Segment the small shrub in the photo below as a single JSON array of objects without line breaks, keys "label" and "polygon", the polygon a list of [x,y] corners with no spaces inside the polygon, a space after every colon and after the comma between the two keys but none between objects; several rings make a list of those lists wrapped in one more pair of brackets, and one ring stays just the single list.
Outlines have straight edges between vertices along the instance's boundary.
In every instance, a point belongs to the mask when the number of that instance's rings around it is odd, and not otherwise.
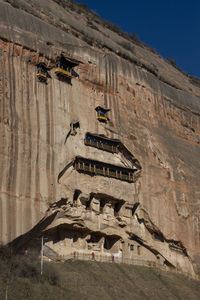
[{"label": "small shrub", "polygon": [[88,19],[87,25],[91,28],[98,31],[100,30],[92,23],[94,22],[92,22],[89,20]]},{"label": "small shrub", "polygon": [[167,57],[166,60],[168,63],[175,67],[177,67],[176,60],[172,58]]},{"label": "small shrub", "polygon": [[194,76],[189,76],[190,83],[191,83],[197,86],[198,87],[200,87],[200,78],[198,78]]},{"label": "small shrub", "polygon": [[134,47],[130,42],[126,41],[128,42],[125,41],[121,41],[123,42],[119,42],[119,45],[123,47],[125,49],[133,53],[134,51],[135,53],[134,48]]},{"label": "small shrub", "polygon": [[61,277],[58,270],[54,264],[53,263],[49,264],[50,263],[45,263],[44,268],[44,278],[50,283],[48,284],[54,285],[58,285],[56,286],[60,285],[61,279]]},{"label": "small shrub", "polygon": [[14,276],[29,278],[37,278],[38,280],[38,276],[40,275],[40,263],[39,259],[34,256],[30,255],[28,256],[17,256],[12,259],[12,272],[16,275]]}]

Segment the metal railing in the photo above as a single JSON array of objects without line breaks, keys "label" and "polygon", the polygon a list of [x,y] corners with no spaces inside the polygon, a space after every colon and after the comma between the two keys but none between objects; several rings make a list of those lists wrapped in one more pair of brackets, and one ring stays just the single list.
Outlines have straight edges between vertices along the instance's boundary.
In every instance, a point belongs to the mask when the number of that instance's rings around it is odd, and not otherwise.
[{"label": "metal railing", "polygon": [[[59,261],[65,261],[70,260],[77,261],[75,260],[86,261],[94,261],[98,262],[115,263],[122,264],[120,263],[127,264],[154,267],[158,267],[166,270],[166,266],[159,262],[147,260],[136,258],[130,258],[122,256],[121,257],[110,254],[109,255],[94,253],[95,252],[88,253],[84,253],[76,252],[77,251],[67,254],[69,255],[64,255],[57,257],[58,262]],[[50,258],[51,259],[50,255],[46,255]],[[53,257],[53,260],[55,260],[55,257]]]}]

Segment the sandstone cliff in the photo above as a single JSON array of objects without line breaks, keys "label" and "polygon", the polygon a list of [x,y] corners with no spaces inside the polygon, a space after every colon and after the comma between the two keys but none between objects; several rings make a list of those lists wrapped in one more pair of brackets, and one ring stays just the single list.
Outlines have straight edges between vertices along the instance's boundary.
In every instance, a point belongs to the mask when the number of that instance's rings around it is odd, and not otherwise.
[{"label": "sandstone cliff", "polygon": [[[1,70],[0,85],[1,107],[1,144],[0,157],[1,171],[0,182],[1,186],[0,211],[1,215],[0,237],[1,243],[7,243],[23,235],[25,245],[30,236],[40,236],[42,232],[48,239],[46,245],[60,255],[65,256],[72,252],[89,253],[94,250],[96,254],[107,255],[113,254],[128,259],[150,261],[194,275],[198,275],[200,266],[200,186],[200,85],[191,78],[172,66],[156,53],[138,41],[128,40],[126,35],[115,31],[95,15],[70,1],[40,1],[10,0],[0,2],[1,28],[0,32]],[[74,59],[79,63],[74,70],[78,76],[74,76],[70,84],[57,78],[54,71],[56,58],[62,54],[67,58]],[[120,146],[116,153],[85,144],[86,133],[109,142],[118,142]],[[49,70],[50,77],[46,85],[39,82],[36,75],[38,62],[45,62]],[[123,180],[116,169],[116,176],[112,177],[112,166],[117,166],[122,173],[124,169],[134,170],[133,180]],[[91,160],[87,172],[79,172],[73,164],[78,157]],[[95,108],[99,106],[109,108],[107,123],[102,123],[97,120]],[[102,170],[104,176],[91,175],[91,168],[95,166],[94,161],[101,162]]]}]

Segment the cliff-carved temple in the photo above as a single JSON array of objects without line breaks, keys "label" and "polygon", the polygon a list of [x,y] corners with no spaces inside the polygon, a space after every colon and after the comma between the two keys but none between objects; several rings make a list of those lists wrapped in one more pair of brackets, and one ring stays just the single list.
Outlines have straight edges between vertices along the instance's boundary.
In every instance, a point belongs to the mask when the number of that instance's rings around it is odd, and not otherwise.
[{"label": "cliff-carved temple", "polygon": [[0,120],[1,136],[0,159],[1,172],[0,177],[0,241],[4,244],[10,243],[20,250],[40,247],[35,241],[43,235],[47,251],[64,259],[73,253],[109,257],[113,255],[123,260],[147,263],[164,266],[168,269],[175,269],[196,277],[200,276],[200,113],[200,84],[198,79],[188,76],[170,64],[154,51],[137,40],[129,37],[82,6],[71,1],[35,0],[31,1],[21,0],[0,0],[0,101],[1,105]]}]

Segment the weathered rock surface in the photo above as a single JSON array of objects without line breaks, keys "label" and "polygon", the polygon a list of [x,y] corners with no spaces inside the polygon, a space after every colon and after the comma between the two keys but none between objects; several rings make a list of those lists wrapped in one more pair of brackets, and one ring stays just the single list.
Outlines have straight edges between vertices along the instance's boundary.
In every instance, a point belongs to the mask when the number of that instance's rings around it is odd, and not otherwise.
[{"label": "weathered rock surface", "polygon": [[[0,39],[0,62],[2,71],[0,77],[1,114],[0,118],[1,134],[0,163],[1,167],[0,230],[0,241],[5,244],[26,233],[37,235],[44,234],[49,240],[45,243],[61,256],[76,251],[121,255],[131,258],[158,261],[172,268],[179,268],[182,272],[199,275],[200,261],[200,116],[200,86],[193,84],[190,78],[169,64],[157,54],[145,47],[134,43],[106,27],[90,13],[82,9],[78,12],[69,8],[69,0],[64,8],[53,1],[0,1],[0,16],[1,22]],[[115,154],[85,145],[84,140],[87,132],[119,140],[139,163],[141,170],[137,169],[138,175],[133,182],[102,176],[80,173],[72,166],[68,168],[69,164],[78,156],[123,167],[130,168],[132,163],[129,157],[120,152]],[[54,72],[55,58],[62,53],[66,56],[79,60],[80,64],[74,69],[80,76],[73,79],[71,85],[58,80]],[[36,65],[43,60],[51,70],[47,85],[38,82],[36,76],[37,70]],[[102,106],[110,108],[109,117],[110,121],[105,124],[97,121],[95,107]],[[70,125],[78,121],[80,126],[74,134],[70,134]]]}]

